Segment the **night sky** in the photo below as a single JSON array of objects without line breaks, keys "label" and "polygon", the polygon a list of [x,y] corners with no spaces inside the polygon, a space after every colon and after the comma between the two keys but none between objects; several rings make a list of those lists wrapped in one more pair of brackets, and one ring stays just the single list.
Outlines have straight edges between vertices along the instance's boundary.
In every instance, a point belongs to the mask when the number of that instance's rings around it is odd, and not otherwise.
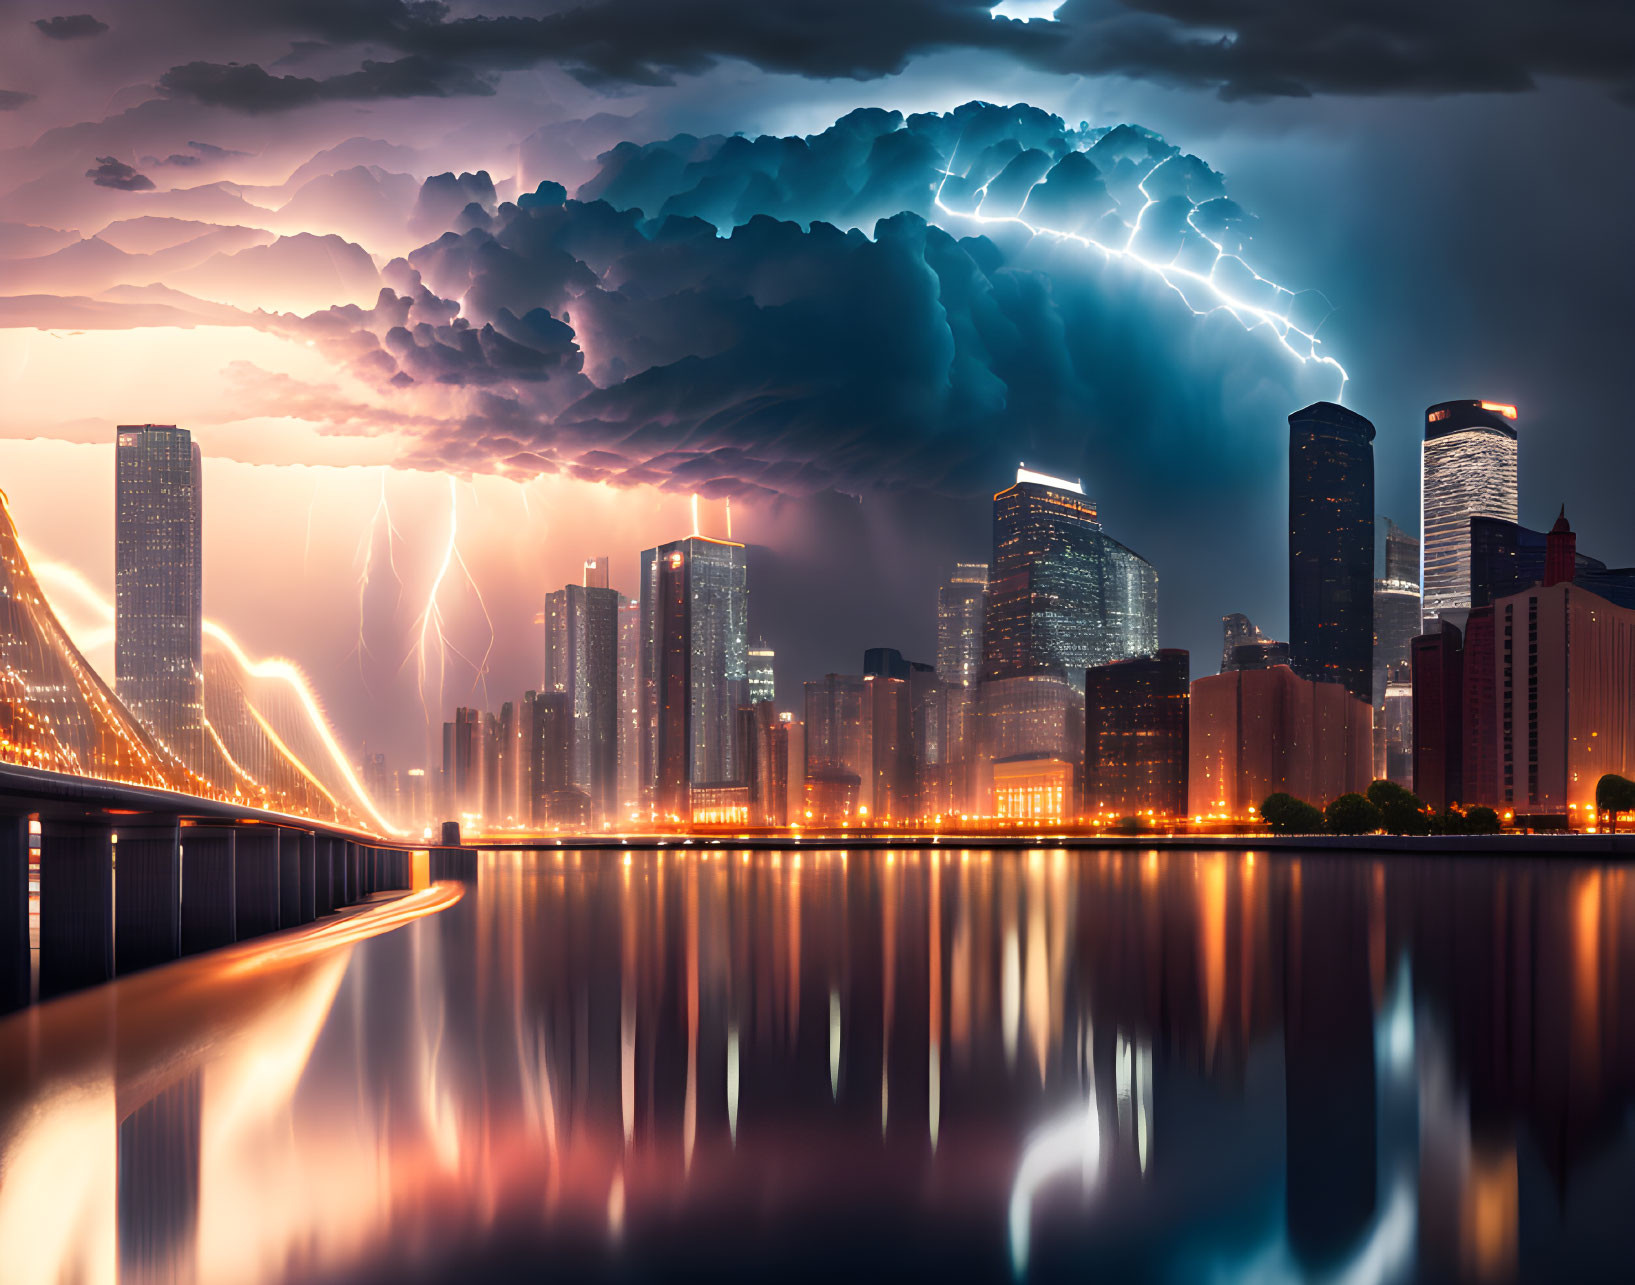
[{"label": "night sky", "polygon": [[[372,0],[126,0],[86,14],[0,0],[0,483],[36,560],[71,565],[103,593],[111,583],[112,424],[151,421],[190,427],[206,453],[206,610],[258,652],[287,655],[309,670],[345,738],[418,762],[426,724],[467,700],[496,705],[540,679],[540,600],[591,555],[613,553],[615,586],[634,593],[637,550],[690,529],[692,496],[751,543],[751,627],[778,648],[780,701],[794,708],[802,679],[858,668],[868,645],[932,659],[935,589],[955,561],[988,557],[988,497],[1027,465],[1083,478],[1109,530],[1159,570],[1162,643],[1192,649],[1194,677],[1216,668],[1221,614],[1243,610],[1275,636],[1286,635],[1286,414],[1335,396],[1375,422],[1379,512],[1417,529],[1419,431],[1427,403],[1476,396],[1520,407],[1522,521],[1541,527],[1564,502],[1583,550],[1615,566],[1635,563],[1626,383],[1635,274],[1635,8],[1625,3],[1320,4],[1275,0],[1025,3],[893,0],[431,4]],[[1151,264],[1212,268],[1222,245],[1235,318],[1206,283],[1165,281]],[[58,606],[99,665],[109,652],[84,594]],[[1258,307],[1298,325],[1281,340]]]}]

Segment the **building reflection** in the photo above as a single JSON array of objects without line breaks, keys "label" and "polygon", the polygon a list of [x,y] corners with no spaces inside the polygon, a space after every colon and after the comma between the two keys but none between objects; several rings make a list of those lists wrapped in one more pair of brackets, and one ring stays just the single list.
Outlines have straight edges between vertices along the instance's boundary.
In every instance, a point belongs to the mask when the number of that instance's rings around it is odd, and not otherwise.
[{"label": "building reflection", "polygon": [[[476,1271],[491,1255],[561,1252],[581,1276],[667,1268],[733,1276],[775,1257],[816,1267],[871,1248],[880,1266],[1050,1278],[1101,1253],[1220,1276],[1301,1279],[1380,1265],[1403,1253],[1422,1277],[1502,1280],[1526,1271],[1533,1252],[1591,1265],[1616,1231],[1564,1239],[1559,1232],[1598,1160],[1629,1145],[1621,1126],[1635,1090],[1635,1046],[1616,1003],[1635,983],[1623,942],[1635,909],[1624,873],[1575,866],[1397,861],[1387,865],[1188,852],[738,852],[681,848],[655,852],[486,854],[477,886],[456,903],[383,932],[279,957],[248,949],[198,959],[13,1017],[0,1030],[0,1229],[9,1280],[270,1280]],[[1550,1191],[1552,1208],[1529,1221],[1529,1185]]]}]

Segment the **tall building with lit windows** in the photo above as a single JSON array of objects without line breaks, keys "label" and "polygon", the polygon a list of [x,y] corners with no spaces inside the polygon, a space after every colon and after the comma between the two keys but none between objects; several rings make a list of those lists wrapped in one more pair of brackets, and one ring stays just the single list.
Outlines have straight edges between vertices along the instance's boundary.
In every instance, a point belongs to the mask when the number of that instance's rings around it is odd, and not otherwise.
[{"label": "tall building with lit windows", "polygon": [[1422,455],[1421,492],[1422,532],[1421,552],[1422,626],[1428,633],[1443,613],[1471,607],[1471,518],[1495,518],[1514,523],[1518,516],[1516,407],[1507,404],[1470,400],[1439,403],[1427,409]]},{"label": "tall building with lit windows", "polygon": [[1289,653],[1291,666],[1302,678],[1343,684],[1357,698],[1372,704],[1374,497],[1373,423],[1334,402],[1319,402],[1289,415]]},{"label": "tall building with lit windows", "polygon": [[775,683],[775,650],[763,640],[759,639],[748,651],[748,682],[750,703],[774,702],[776,698]]},{"label": "tall building with lit windows", "polygon": [[742,543],[692,535],[642,552],[642,625],[643,773],[647,792],[661,814],[689,817],[692,788],[724,785],[732,780],[736,762],[737,708],[748,703],[748,606],[746,552]]},{"label": "tall building with lit windows", "polygon": [[993,549],[984,622],[982,678],[996,679],[1047,674],[1060,676],[1078,689],[1086,668],[1157,651],[1157,577],[1148,563],[1102,531],[1095,502],[1086,497],[1082,483],[1019,468],[1015,484],[994,496]]},{"label": "tall building with lit windows", "polygon": [[547,595],[545,611],[545,690],[567,694],[573,729],[570,784],[588,794],[594,819],[608,819],[616,807],[618,750],[618,618],[620,595],[606,585],[606,559],[587,561],[585,585],[568,585]]},{"label": "tall building with lit windows", "polygon": [[159,740],[195,769],[203,762],[204,740],[202,617],[202,483],[200,453],[187,430],[161,425],[119,426],[116,439],[115,666],[117,696]]},{"label": "tall building with lit windows", "polygon": [[944,682],[968,688],[974,685],[980,674],[983,657],[984,612],[989,569],[987,564],[957,563],[950,579],[939,591],[937,616],[938,626],[937,674]]}]

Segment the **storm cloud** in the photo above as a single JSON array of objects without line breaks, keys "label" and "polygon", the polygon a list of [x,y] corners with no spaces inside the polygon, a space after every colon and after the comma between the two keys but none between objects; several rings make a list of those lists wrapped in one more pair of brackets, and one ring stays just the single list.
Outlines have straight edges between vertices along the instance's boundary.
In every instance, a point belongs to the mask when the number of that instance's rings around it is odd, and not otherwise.
[{"label": "storm cloud", "polygon": [[170,94],[188,97],[205,104],[224,106],[251,113],[283,111],[324,102],[417,97],[486,96],[494,93],[492,84],[467,67],[434,58],[411,56],[388,62],[366,60],[358,70],[320,79],[290,75],[275,76],[256,64],[220,64],[198,61],[172,68],[159,79],[160,88]]},{"label": "storm cloud", "polygon": [[153,190],[155,186],[152,180],[129,165],[114,156],[96,157],[96,165],[84,174],[97,186],[132,192]]},{"label": "storm cloud", "polygon": [[71,40],[96,36],[109,30],[108,24],[89,14],[79,14],[37,19],[33,24],[43,35],[56,40]]},{"label": "storm cloud", "polygon": [[[1603,0],[1564,6],[1517,0],[1487,3],[1315,5],[1299,0],[1065,0],[1051,20],[1016,21],[993,15],[991,0],[788,0],[772,5],[752,0],[601,0],[564,9],[553,3],[517,4],[505,16],[452,15],[447,5],[409,0],[341,0],[318,6],[299,0],[273,0],[236,19],[246,25],[338,51],[361,45],[392,49],[410,58],[486,71],[554,63],[591,85],[656,87],[734,59],[765,70],[818,78],[868,80],[897,73],[916,57],[950,50],[1003,54],[1051,73],[1120,75],[1215,92],[1226,100],[1337,95],[1488,93],[1529,90],[1546,76],[1600,85],[1622,100],[1635,93],[1635,8]],[[277,110],[312,101],[313,89],[268,89],[261,67],[193,64],[168,80],[173,91],[255,110]],[[366,64],[358,74],[376,96],[454,93],[452,74],[381,76]]]}]

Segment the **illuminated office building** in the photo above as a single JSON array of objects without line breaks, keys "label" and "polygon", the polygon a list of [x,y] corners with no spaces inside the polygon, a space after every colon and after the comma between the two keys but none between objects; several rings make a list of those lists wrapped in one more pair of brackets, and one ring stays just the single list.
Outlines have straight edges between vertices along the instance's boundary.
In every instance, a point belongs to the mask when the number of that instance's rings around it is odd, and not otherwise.
[{"label": "illuminated office building", "polygon": [[1190,658],[1186,650],[1163,649],[1154,657],[1136,658],[1090,669],[1086,676],[1084,778],[1084,814],[1115,818],[1134,815],[1183,816],[1187,813],[1188,729]]},{"label": "illuminated office building", "polygon": [[811,814],[808,819],[820,822],[835,822],[867,815],[874,798],[874,728],[871,683],[864,675],[830,674],[804,685],[804,747],[806,791],[802,810]]},{"label": "illuminated office building", "polygon": [[1290,415],[1289,496],[1289,652],[1293,671],[1308,679],[1341,683],[1356,697],[1372,704],[1374,526],[1374,426],[1365,418],[1334,403],[1318,402]]},{"label": "illuminated office building", "polygon": [[939,591],[937,617],[938,625],[937,674],[944,682],[965,687],[973,686],[980,675],[982,665],[985,600],[989,569],[987,564],[958,563],[951,578]]},{"label": "illuminated office building", "polygon": [[747,577],[744,545],[693,535],[642,553],[642,691],[645,712],[643,766],[646,789],[660,814],[689,817],[691,788],[729,784],[735,766],[736,712],[748,699]]},{"label": "illuminated office building", "polygon": [[456,708],[454,720],[443,723],[442,758],[443,795],[445,816],[481,816],[484,793],[485,737],[485,720],[482,712],[473,708]]},{"label": "illuminated office building", "polygon": [[1078,482],[1019,469],[1016,483],[994,497],[993,550],[984,621],[982,678],[991,680],[1054,674],[1078,688],[1088,667],[1157,651],[1157,577],[1149,564],[1102,531],[1095,506]]},{"label": "illuminated office building", "polygon": [[1420,634],[1422,614],[1418,579],[1419,541],[1387,519],[1385,525],[1385,575],[1374,583],[1373,701],[1375,712],[1376,773],[1401,785],[1412,786],[1412,740],[1411,699],[1403,699],[1411,690],[1411,641]]},{"label": "illuminated office building", "polygon": [[527,714],[523,720],[528,732],[526,773],[530,798],[530,821],[537,826],[578,827],[590,820],[590,800],[588,794],[573,784],[573,750],[576,733],[570,695],[565,692],[542,691],[527,693],[523,700]]},{"label": "illuminated office building", "polygon": [[756,644],[749,648],[747,665],[749,700],[753,704],[775,700],[775,651],[763,640],[757,640]]},{"label": "illuminated office building", "polygon": [[643,797],[642,783],[643,709],[641,697],[641,609],[639,601],[633,602],[621,596],[618,612],[617,646],[618,656],[617,804],[622,815],[628,816],[640,809]]},{"label": "illuminated office building", "polygon": [[202,615],[202,483],[200,454],[188,431],[170,425],[119,426],[116,451],[115,592],[115,683],[117,695],[160,742],[195,769],[203,762],[204,742]]},{"label": "illuminated office building", "polygon": [[[618,618],[620,594],[604,585],[569,585],[547,595],[545,614],[545,690],[568,694],[573,723],[571,781],[590,798],[593,815],[604,820],[615,813],[618,753]],[[606,559],[586,563],[587,577],[606,580]]]},{"label": "illuminated office building", "polygon": [[1471,607],[1471,518],[1487,517],[1515,523],[1518,515],[1516,408],[1506,404],[1472,400],[1441,403],[1428,408],[1422,449],[1421,506],[1423,539],[1421,549],[1422,629],[1427,633],[1442,613]]}]

